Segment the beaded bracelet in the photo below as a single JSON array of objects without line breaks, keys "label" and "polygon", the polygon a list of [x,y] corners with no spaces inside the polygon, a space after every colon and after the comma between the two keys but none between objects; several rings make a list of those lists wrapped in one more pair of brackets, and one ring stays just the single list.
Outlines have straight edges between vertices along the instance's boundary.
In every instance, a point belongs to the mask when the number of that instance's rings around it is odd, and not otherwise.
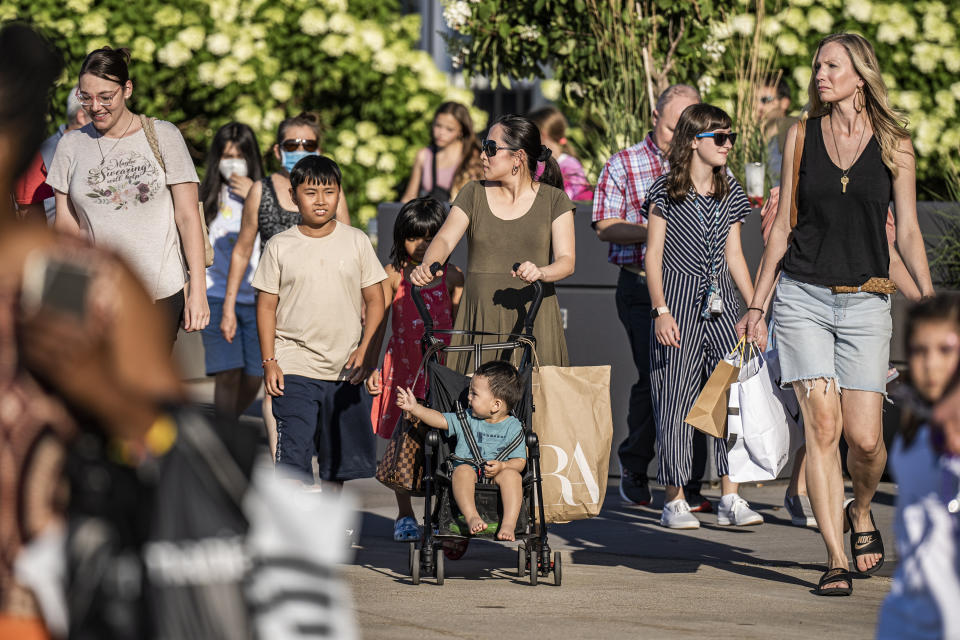
[{"label": "beaded bracelet", "polygon": [[269,362],[274,361],[272,362],[277,362],[276,357],[272,357],[262,360],[262,366],[264,366]]}]

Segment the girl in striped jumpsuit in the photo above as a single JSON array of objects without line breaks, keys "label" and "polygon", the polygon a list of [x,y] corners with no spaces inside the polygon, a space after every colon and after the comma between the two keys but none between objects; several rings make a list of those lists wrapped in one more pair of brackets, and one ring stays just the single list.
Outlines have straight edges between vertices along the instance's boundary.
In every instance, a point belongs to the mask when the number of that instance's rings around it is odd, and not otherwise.
[{"label": "girl in striped jumpsuit", "polygon": [[[731,120],[723,110],[708,104],[694,104],[684,110],[678,122],[669,153],[670,172],[653,183],[643,206],[649,222],[645,265],[655,321],[651,338],[651,386],[658,444],[658,481],[666,488],[661,524],[669,528],[698,529],[699,521],[691,512],[682,490],[691,474],[693,427],[683,421],[713,370],[738,341],[735,326],[740,314],[734,283],[746,300],[751,298],[754,290],[741,248],[740,228],[751,207],[739,183],[726,171],[726,160],[737,134],[731,133]],[[737,484],[729,481],[725,443],[715,438],[713,449],[723,494],[718,511],[718,525],[762,524],[763,520],[737,493]]]}]

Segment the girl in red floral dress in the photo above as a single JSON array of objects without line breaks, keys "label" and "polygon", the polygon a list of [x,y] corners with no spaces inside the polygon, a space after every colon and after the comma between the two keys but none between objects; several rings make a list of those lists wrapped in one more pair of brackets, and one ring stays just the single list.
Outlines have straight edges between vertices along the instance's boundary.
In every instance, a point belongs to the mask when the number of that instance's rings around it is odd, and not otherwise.
[{"label": "girl in red floral dress", "polygon": [[[399,213],[394,226],[394,242],[390,253],[391,263],[384,266],[388,277],[382,282],[387,312],[371,347],[378,351],[390,318],[392,334],[387,346],[382,369],[374,372],[367,381],[367,388],[374,397],[371,416],[375,433],[386,439],[390,439],[402,413],[393,400],[393,392],[398,386],[413,388],[415,396],[422,400],[426,398],[426,378],[416,374],[422,358],[421,341],[425,328],[414,303],[409,274],[422,261],[425,250],[445,219],[446,211],[439,202],[431,198],[419,198],[406,203]],[[464,284],[464,274],[454,265],[448,264],[440,281],[425,288],[421,292],[436,329],[451,329]],[[419,529],[409,495],[397,493],[398,514],[394,530],[394,540],[401,542],[418,540]],[[449,335],[441,334],[437,337],[449,344]]]}]

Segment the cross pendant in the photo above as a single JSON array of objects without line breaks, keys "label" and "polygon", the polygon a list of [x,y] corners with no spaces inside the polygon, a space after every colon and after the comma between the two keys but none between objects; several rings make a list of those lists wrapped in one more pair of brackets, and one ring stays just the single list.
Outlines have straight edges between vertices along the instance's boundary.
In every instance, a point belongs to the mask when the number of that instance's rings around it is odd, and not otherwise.
[{"label": "cross pendant", "polygon": [[849,182],[849,178],[846,176],[842,176],[840,180],[842,187],[842,193],[846,192],[847,185]]}]

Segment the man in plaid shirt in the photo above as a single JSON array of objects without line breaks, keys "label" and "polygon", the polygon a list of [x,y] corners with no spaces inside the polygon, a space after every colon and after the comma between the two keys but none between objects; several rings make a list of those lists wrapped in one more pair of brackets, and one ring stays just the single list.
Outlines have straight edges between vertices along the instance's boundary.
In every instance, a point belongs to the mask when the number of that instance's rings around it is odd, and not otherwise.
[{"label": "man in plaid shirt", "polygon": [[[649,188],[656,179],[669,170],[667,155],[677,121],[685,108],[700,101],[699,91],[688,85],[673,85],[661,94],[652,115],[653,129],[642,142],[613,155],[604,166],[598,181],[594,197],[593,224],[600,240],[610,243],[608,261],[620,267],[616,296],[618,315],[627,332],[638,373],[638,381],[632,386],[627,419],[628,435],[618,448],[622,474],[620,486],[621,497],[626,503],[646,505],[652,501],[646,472],[655,454],[656,431],[653,418],[649,376],[649,350],[652,312],[643,262],[648,221],[640,212]],[[706,442],[703,434],[696,430],[694,440],[694,459],[693,478],[685,490],[692,511],[710,510],[711,506],[700,494],[700,481],[706,465]]]}]

